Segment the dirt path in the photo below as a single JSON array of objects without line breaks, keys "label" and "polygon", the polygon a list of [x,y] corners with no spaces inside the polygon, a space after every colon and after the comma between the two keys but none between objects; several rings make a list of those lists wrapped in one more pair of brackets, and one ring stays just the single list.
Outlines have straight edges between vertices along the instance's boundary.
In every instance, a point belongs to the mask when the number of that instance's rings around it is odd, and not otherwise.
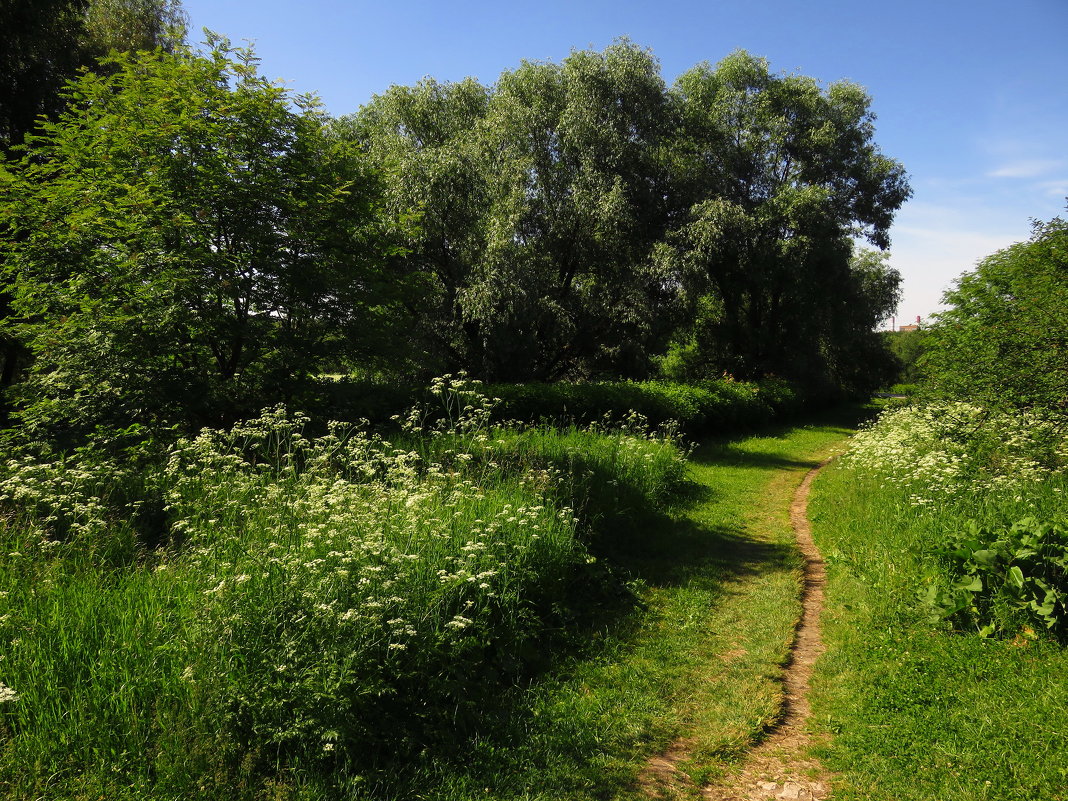
[{"label": "dirt path", "polygon": [[819,801],[829,796],[829,777],[818,763],[805,755],[813,743],[805,727],[811,711],[808,695],[814,664],[823,650],[819,620],[824,601],[826,578],[825,564],[813,541],[807,514],[807,502],[812,480],[830,460],[826,460],[807,474],[794,495],[790,512],[792,527],[805,561],[803,574],[802,613],[791,650],[790,661],[783,676],[784,694],[782,717],[763,742],[752,751],[741,770],[727,784],[703,788],[702,797],[711,801],[762,801],[766,799],[795,799]]},{"label": "dirt path", "polygon": [[[740,769],[730,774],[722,783],[700,788],[700,796],[708,801],[766,801],[770,799],[820,801],[830,796],[829,775],[818,762],[806,755],[813,743],[805,725],[811,713],[808,693],[814,664],[823,650],[819,620],[824,601],[826,578],[825,564],[813,541],[807,514],[807,502],[812,482],[821,469],[833,459],[828,459],[808,472],[794,494],[789,513],[798,546],[804,558],[802,600],[803,609],[783,676],[784,696],[780,719],[767,733],[766,738],[750,752]],[[650,761],[642,781],[646,794],[655,797],[692,795],[694,789],[676,766],[689,757],[686,743],[680,742],[663,754]]]}]

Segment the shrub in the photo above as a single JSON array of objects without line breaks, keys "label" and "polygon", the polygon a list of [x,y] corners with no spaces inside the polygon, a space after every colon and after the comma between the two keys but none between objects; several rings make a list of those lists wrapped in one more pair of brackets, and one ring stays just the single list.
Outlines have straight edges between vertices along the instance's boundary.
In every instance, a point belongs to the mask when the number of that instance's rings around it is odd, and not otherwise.
[{"label": "shrub", "polygon": [[665,381],[492,385],[487,390],[502,399],[498,416],[503,419],[512,418],[532,422],[592,423],[608,418],[619,421],[629,410],[639,413],[653,428],[674,420],[687,435],[695,437],[758,425],[795,411],[802,403],[799,393],[792,385],[782,381],[742,382],[723,379],[692,385]]},{"label": "shrub", "polygon": [[992,408],[1026,409],[1036,408],[1068,414],[1068,362],[1064,356],[1068,335],[1068,223],[1058,217],[1047,223],[1036,222],[1029,242],[1015,244],[980,261],[975,270],[962,276],[944,298],[948,310],[939,314],[925,341],[921,365],[931,391],[945,397],[964,399]]}]

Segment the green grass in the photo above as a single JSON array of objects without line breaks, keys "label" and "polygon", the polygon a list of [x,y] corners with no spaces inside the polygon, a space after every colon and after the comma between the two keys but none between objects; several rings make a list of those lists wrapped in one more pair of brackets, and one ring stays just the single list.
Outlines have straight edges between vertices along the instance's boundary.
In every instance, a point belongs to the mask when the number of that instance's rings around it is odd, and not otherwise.
[{"label": "green grass", "polygon": [[[0,629],[0,679],[17,697],[0,700],[0,795],[15,798],[110,798],[259,797],[269,784],[276,794],[345,797],[358,776],[385,775],[424,752],[447,753],[483,725],[485,696],[498,696],[545,670],[551,647],[571,648],[572,630],[599,610],[614,620],[634,598],[585,548],[609,518],[589,511],[625,501],[636,515],[665,498],[681,477],[682,455],[671,441],[634,432],[468,430],[431,439],[449,458],[434,463],[358,430],[304,438],[301,421],[276,410],[227,432],[207,431],[170,449],[169,458],[139,474],[100,459],[42,460],[33,456],[8,463],[0,484],[8,513],[0,538]],[[147,501],[158,501],[169,534],[157,547],[145,541],[136,524]],[[126,484],[153,488],[154,495],[130,504]]]},{"label": "green grass", "polygon": [[624,532],[612,551],[613,562],[628,573],[642,602],[642,610],[617,624],[591,629],[589,651],[556,668],[519,698],[519,705],[464,751],[459,763],[442,759],[416,767],[414,775],[367,797],[457,799],[641,799],[636,779],[649,758],[680,738],[686,741],[690,759],[682,766],[699,782],[730,768],[776,718],[781,700],[780,672],[799,612],[799,561],[788,519],[789,500],[802,475],[851,430],[852,418],[843,425],[831,423],[781,430],[769,435],[704,445],[692,455],[690,501],[635,531]]},{"label": "green grass", "polygon": [[[183,444],[155,476],[85,472],[75,461],[61,467],[36,464],[8,474],[9,517],[2,536],[0,619],[0,678],[19,698],[0,703],[0,795],[7,798],[464,799],[598,799],[635,797],[636,778],[649,756],[682,737],[691,751],[686,768],[700,780],[727,768],[776,716],[781,691],[778,678],[798,612],[798,561],[788,523],[788,500],[801,475],[848,430],[832,423],[705,445],[694,453],[685,477],[674,445],[652,436],[576,430],[468,428],[423,440],[424,459],[370,438],[295,440],[290,422],[275,417]],[[132,517],[122,518],[124,494],[94,506],[100,487],[132,480],[161,492],[173,538],[153,550]],[[67,534],[45,542],[42,513]],[[672,501],[685,479],[685,501]]]},{"label": "green grass", "polygon": [[974,632],[953,632],[944,624],[935,624],[919,597],[940,572],[931,554],[948,532],[963,530],[970,519],[997,526],[1032,514],[1047,520],[1068,515],[1068,480],[1057,474],[1013,492],[917,507],[909,504],[906,491],[836,466],[817,481],[811,506],[816,540],[829,564],[829,585],[822,629],[828,649],[819,666],[814,701],[816,726],[834,735],[823,755],[828,767],[841,775],[835,787],[836,800],[951,801],[981,799],[1051,801],[1068,798],[1068,652],[1052,642],[1036,639],[1026,630],[1012,639],[983,639]]}]

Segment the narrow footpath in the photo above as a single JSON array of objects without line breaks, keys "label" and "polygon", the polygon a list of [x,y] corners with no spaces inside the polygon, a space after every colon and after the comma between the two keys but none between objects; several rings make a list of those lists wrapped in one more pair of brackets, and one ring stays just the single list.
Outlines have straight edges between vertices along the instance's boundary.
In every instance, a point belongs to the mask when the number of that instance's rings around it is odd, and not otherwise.
[{"label": "narrow footpath", "polygon": [[[710,801],[822,801],[830,796],[830,775],[810,754],[814,744],[807,724],[810,716],[809,685],[815,663],[823,649],[819,626],[827,571],[812,538],[806,509],[810,488],[819,471],[835,457],[827,458],[829,450],[839,450],[841,439],[825,441],[818,456],[804,456],[792,445],[774,453],[738,449],[738,463],[767,471],[763,490],[750,498],[747,517],[741,522],[735,558],[744,559],[761,550],[765,566],[779,562],[772,549],[791,551],[792,569],[784,573],[764,567],[736,576],[736,583],[723,598],[709,634],[717,641],[715,665],[691,700],[708,704],[737,678],[742,662],[751,661],[746,670],[764,684],[750,678],[748,693],[768,698],[762,712],[753,704],[749,732],[729,742],[721,735],[710,735],[738,710],[724,706],[692,716],[687,733],[649,761],[639,780],[641,796],[651,799],[701,798]],[[760,613],[774,597],[784,615],[781,623]],[[723,453],[708,459],[708,470],[723,470]],[[697,475],[717,482],[720,474]],[[729,649],[724,641],[729,632],[731,641]]]},{"label": "narrow footpath", "polygon": [[804,558],[802,613],[783,678],[784,690],[781,721],[769,731],[767,738],[749,754],[741,771],[726,783],[703,788],[703,798],[713,801],[762,801],[769,799],[820,801],[829,797],[829,776],[818,762],[807,755],[813,744],[806,725],[811,714],[809,687],[814,665],[824,648],[820,631],[820,617],[824,602],[826,579],[825,563],[813,540],[807,513],[807,503],[812,482],[821,469],[832,460],[828,459],[807,473],[794,495],[790,511],[791,522],[799,549]]}]

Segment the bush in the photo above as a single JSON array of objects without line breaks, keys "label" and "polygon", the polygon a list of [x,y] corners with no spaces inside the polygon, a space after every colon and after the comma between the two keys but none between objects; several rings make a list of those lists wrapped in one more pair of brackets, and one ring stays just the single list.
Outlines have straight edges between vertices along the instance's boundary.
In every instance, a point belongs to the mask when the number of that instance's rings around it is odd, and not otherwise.
[{"label": "bush", "polygon": [[1035,223],[1032,239],[999,251],[981,261],[973,272],[964,274],[943,298],[949,309],[939,314],[924,343],[925,355],[919,361],[932,392],[955,399],[965,399],[991,408],[1038,409],[1068,414],[1068,362],[1065,358],[1065,348],[1068,343],[1068,223],[1058,218],[1046,223]]},{"label": "bush", "polygon": [[671,383],[666,381],[492,385],[486,390],[503,400],[497,414],[502,419],[512,418],[532,422],[592,423],[606,419],[619,420],[629,411],[639,413],[653,428],[674,420],[688,436],[696,437],[759,425],[796,411],[802,404],[801,396],[793,386],[783,381],[739,382],[724,379],[696,384]]}]

